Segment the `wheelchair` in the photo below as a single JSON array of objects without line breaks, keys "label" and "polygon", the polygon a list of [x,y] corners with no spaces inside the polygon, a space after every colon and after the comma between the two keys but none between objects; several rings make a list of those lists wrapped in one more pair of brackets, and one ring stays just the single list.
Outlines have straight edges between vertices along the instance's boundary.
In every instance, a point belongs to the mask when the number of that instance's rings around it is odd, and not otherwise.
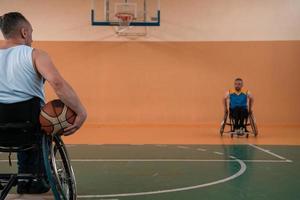
[{"label": "wheelchair", "polygon": [[[225,132],[226,133],[230,134],[230,135],[232,139],[235,135],[239,137],[240,136],[246,136],[247,139],[251,133],[253,135],[256,137],[258,136],[258,129],[256,124],[256,120],[252,112],[248,114],[248,118],[246,121],[244,125],[247,128],[241,133],[237,133],[235,129],[234,128],[234,122],[229,112],[225,113],[223,120],[221,123],[220,131],[220,135],[223,136]],[[249,126],[251,130],[246,129],[248,128]],[[229,128],[227,129],[226,127],[228,126]]]},{"label": "wheelchair", "polygon": [[11,161],[10,157],[11,153],[17,153],[35,149],[41,154],[43,159],[40,159],[44,166],[45,172],[41,174],[28,174],[14,173],[0,174],[0,200],[4,200],[7,196],[12,188],[16,186],[20,180],[25,181],[23,180],[31,181],[36,180],[39,178],[45,178],[49,183],[55,200],[76,200],[77,196],[76,187],[76,183],[74,173],[70,161],[66,147],[59,134],[50,136],[38,131],[38,133],[34,134],[36,129],[32,123],[28,122],[22,123],[14,123],[0,124],[0,152],[4,152],[9,153],[9,162],[11,165]]}]

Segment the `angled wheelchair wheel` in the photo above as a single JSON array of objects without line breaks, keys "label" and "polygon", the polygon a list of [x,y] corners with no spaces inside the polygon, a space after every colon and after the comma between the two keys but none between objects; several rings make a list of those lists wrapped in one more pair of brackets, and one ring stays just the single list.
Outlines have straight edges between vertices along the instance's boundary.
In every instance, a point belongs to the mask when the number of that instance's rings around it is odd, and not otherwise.
[{"label": "angled wheelchair wheel", "polygon": [[228,114],[226,113],[224,116],[224,118],[222,122],[221,123],[220,131],[220,135],[223,136],[225,128],[227,121]]},{"label": "angled wheelchair wheel", "polygon": [[52,137],[53,136],[48,136],[44,135],[43,138],[43,152],[44,162],[45,168],[47,175],[55,200],[76,200],[77,196],[76,183],[74,174],[69,158],[66,148],[60,136],[56,135]]},{"label": "angled wheelchair wheel", "polygon": [[255,118],[254,118],[253,114],[250,114],[249,117],[250,123],[254,136],[257,137],[258,133],[258,131]]}]

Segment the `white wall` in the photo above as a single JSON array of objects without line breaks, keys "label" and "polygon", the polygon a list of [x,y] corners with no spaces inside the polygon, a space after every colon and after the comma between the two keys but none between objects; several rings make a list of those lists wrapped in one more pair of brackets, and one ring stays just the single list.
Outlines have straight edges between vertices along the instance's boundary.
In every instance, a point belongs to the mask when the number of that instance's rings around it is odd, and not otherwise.
[{"label": "white wall", "polygon": [[[151,28],[148,37],[144,38],[139,38],[139,40],[173,41],[209,41],[254,40],[300,40],[300,0],[161,0],[162,20],[162,24],[160,28]],[[46,1],[38,0],[0,0],[0,15],[10,11],[20,11],[30,20],[35,29],[34,36],[36,40],[88,41],[117,40],[126,40],[125,38],[115,37],[112,27],[92,27],[90,24],[90,14],[91,0],[50,0]]]}]

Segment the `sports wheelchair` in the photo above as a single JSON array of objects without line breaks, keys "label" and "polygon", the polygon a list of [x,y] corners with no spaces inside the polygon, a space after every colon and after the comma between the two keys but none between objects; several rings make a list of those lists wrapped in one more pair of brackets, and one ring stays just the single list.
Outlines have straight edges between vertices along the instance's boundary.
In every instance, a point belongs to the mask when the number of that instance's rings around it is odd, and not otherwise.
[{"label": "sports wheelchair", "polygon": [[0,174],[0,200],[4,200],[12,188],[18,184],[18,181],[23,180],[32,181],[42,177],[49,182],[55,200],[76,200],[77,196],[75,176],[72,168],[66,148],[60,135],[49,136],[39,131],[34,135],[36,128],[31,122],[25,122],[23,123],[12,123],[0,124],[0,152],[5,152],[9,153],[9,162],[11,165],[11,161],[10,157],[11,153],[15,153],[27,151],[35,149],[42,155],[42,159],[39,160],[44,163],[45,172],[41,174],[23,174],[19,173],[11,174]]},{"label": "sports wheelchair", "polygon": [[[248,119],[246,121],[244,125],[247,128],[241,133],[237,133],[235,129],[234,128],[234,122],[230,114],[231,113],[226,112],[224,116],[223,120],[221,123],[220,131],[220,135],[223,136],[224,133],[229,133],[232,139],[236,134],[239,138],[239,136],[243,136],[245,135],[247,139],[249,136],[249,134],[253,134],[256,138],[258,134],[258,129],[256,123],[255,117],[254,117],[253,113],[249,113],[248,115]],[[226,130],[226,126],[229,126],[229,130]],[[251,130],[248,130],[247,127],[251,127]]]}]

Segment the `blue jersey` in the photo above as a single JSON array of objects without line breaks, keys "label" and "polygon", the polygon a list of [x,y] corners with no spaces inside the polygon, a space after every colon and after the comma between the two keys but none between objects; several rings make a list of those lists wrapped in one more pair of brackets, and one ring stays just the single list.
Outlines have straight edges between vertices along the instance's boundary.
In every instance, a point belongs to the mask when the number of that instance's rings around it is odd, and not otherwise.
[{"label": "blue jersey", "polygon": [[239,92],[234,89],[231,89],[230,91],[229,89],[230,106],[231,109],[233,109],[237,107],[247,108],[248,92],[248,90],[243,89],[240,91]]}]

